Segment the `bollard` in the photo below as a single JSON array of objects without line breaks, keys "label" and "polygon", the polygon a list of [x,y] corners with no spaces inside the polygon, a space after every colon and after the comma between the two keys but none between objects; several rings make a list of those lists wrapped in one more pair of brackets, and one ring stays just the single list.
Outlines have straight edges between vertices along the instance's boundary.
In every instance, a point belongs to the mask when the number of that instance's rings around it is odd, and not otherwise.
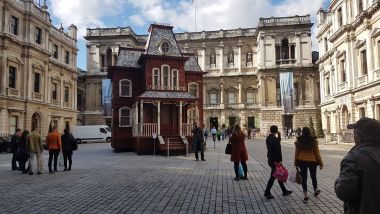
[{"label": "bollard", "polygon": [[167,148],[167,157],[169,157],[169,149],[170,139],[168,139],[168,141],[167,145],[168,143]]}]

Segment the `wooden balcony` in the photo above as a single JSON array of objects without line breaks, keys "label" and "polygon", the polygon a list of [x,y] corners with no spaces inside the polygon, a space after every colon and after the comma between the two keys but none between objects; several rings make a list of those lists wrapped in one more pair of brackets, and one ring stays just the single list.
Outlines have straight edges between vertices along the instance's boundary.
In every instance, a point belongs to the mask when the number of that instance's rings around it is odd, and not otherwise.
[{"label": "wooden balcony", "polygon": [[[153,133],[158,133],[158,124],[156,123],[144,123],[142,124],[141,123],[133,125],[133,136],[136,137],[153,137]],[[192,135],[191,131],[192,129],[192,125],[190,124],[183,123],[182,126],[182,136],[190,136]],[[180,136],[180,133],[174,133],[170,135],[179,136]],[[162,130],[165,127],[161,127]]]},{"label": "wooden balcony", "polygon": [[140,124],[141,123],[133,125],[133,136],[146,137],[153,137],[153,133],[158,133],[158,124],[156,123],[146,123]]}]

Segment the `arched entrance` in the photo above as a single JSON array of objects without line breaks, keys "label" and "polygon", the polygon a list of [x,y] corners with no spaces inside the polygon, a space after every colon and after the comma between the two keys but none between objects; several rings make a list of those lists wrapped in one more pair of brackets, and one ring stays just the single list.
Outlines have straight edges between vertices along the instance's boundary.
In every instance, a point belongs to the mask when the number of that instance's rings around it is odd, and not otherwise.
[{"label": "arched entrance", "polygon": [[39,133],[41,133],[41,127],[42,129],[41,122],[42,119],[41,116],[39,113],[35,112],[32,116],[32,121],[30,122],[32,122],[31,126],[32,130],[36,129],[37,128]]}]

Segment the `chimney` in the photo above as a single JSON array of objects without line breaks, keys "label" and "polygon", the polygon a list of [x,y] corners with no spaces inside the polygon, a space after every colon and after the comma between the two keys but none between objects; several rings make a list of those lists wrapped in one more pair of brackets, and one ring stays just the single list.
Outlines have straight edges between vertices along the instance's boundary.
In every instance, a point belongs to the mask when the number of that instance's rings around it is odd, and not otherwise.
[{"label": "chimney", "polygon": [[68,29],[68,32],[69,36],[75,39],[77,39],[77,31],[78,31],[77,27],[73,24],[71,24]]}]

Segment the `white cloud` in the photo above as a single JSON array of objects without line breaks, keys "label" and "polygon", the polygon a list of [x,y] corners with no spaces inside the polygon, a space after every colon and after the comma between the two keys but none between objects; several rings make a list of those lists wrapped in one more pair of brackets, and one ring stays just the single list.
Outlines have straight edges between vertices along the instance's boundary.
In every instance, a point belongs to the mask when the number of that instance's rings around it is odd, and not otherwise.
[{"label": "white cloud", "polygon": [[103,18],[108,17],[114,17],[119,15],[123,12],[124,0],[59,0],[50,0],[50,4],[51,6],[50,10],[52,14],[56,17],[62,22],[64,26],[69,26],[70,24],[74,24],[78,27],[79,33],[79,38],[82,38],[85,34],[86,28],[93,27],[103,27],[108,25],[103,21]]},{"label": "white cloud", "polygon": [[276,5],[270,0],[194,0],[194,3],[190,0],[63,0],[50,0],[51,6],[50,10],[53,15],[61,20],[66,27],[72,23],[78,26],[80,38],[85,35],[85,28],[102,27],[114,27],[119,24],[106,23],[105,19],[111,17],[126,17],[132,28],[147,25],[154,22],[161,23],[167,23],[175,26],[175,31],[194,31],[194,4],[197,6],[197,31],[206,30],[214,30],[236,28],[256,27],[258,22],[259,17],[299,15],[311,14],[314,23],[317,10],[328,0],[285,0]]}]

